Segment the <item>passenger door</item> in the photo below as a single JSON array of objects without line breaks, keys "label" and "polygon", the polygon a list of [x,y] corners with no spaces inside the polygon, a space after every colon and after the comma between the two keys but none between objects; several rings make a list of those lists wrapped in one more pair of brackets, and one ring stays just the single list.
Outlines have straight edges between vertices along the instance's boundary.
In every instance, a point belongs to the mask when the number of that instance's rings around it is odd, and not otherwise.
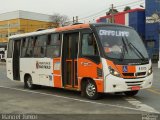
[{"label": "passenger door", "polygon": [[13,56],[13,80],[17,80],[20,81],[20,52],[21,40],[15,40],[14,43]]},{"label": "passenger door", "polygon": [[76,88],[78,86],[77,71],[77,60],[78,46],[79,36],[79,32],[74,32],[76,33],[65,33],[63,36],[63,43],[62,60],[62,72],[63,86],[66,87]]},{"label": "passenger door", "polygon": [[7,53],[6,65],[7,67],[7,76],[9,79],[13,80],[13,60],[12,62],[13,58],[13,40],[10,39],[8,44]]}]

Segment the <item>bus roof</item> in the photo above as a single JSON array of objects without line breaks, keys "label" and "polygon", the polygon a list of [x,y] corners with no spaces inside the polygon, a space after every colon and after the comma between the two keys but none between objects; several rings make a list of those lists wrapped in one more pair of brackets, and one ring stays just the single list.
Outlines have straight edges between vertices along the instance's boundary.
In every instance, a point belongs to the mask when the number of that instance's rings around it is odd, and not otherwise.
[{"label": "bus roof", "polygon": [[63,31],[73,30],[78,29],[89,28],[91,26],[88,24],[76,24],[78,25],[73,25],[69,26],[61,27],[54,29],[58,32]]},{"label": "bus roof", "polygon": [[20,38],[31,36],[35,35],[39,35],[46,34],[47,32],[47,34],[55,32],[55,29],[48,29],[46,30],[38,31],[27,33],[14,35],[9,37],[9,39]]},{"label": "bus roof", "polygon": [[120,24],[110,23],[105,23],[101,22],[103,23],[95,23],[91,24],[91,26],[98,27],[108,26],[119,27],[124,27],[134,29],[132,27]]},{"label": "bus roof", "polygon": [[38,31],[27,33],[14,35],[9,37],[9,39],[21,38],[31,36],[46,34],[57,32],[65,31],[78,29],[89,28],[89,24],[77,24],[79,25],[74,25],[62,27],[50,29]]},{"label": "bus roof", "polygon": [[27,33],[14,35],[9,37],[9,39],[21,38],[26,37],[38,35],[47,34],[51,33],[58,32],[66,31],[79,29],[90,28],[90,26],[98,27],[103,26],[115,26],[131,28],[131,27],[126,26],[117,24],[113,24],[99,23],[95,23],[91,24],[79,24],[68,26],[61,27],[57,28],[50,29],[38,31]]}]

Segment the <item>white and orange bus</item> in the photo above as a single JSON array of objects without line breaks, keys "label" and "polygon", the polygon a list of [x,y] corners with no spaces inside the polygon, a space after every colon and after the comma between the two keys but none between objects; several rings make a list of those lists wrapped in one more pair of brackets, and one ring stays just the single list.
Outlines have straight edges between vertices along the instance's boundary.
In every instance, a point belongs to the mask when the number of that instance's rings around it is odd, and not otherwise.
[{"label": "white and orange bus", "polygon": [[81,91],[81,93],[90,99],[97,99],[100,93],[111,93],[122,92],[129,96],[133,96],[137,94],[139,90],[144,89],[151,87],[153,78],[151,61],[148,56],[147,52],[143,43],[141,39],[136,32],[132,28],[120,25],[108,24],[79,24],[52,29],[16,35],[9,37],[8,49],[7,58],[7,76],[12,80],[17,81],[24,82],[25,87],[32,89],[39,85],[49,86],[59,88],[69,89],[74,90]]}]

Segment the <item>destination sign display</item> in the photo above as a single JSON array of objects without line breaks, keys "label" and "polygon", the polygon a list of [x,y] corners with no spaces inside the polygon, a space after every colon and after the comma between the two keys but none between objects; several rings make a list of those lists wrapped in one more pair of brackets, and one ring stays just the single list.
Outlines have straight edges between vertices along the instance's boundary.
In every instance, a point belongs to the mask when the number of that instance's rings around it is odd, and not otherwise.
[{"label": "destination sign display", "polygon": [[111,36],[124,37],[128,37],[129,36],[129,32],[127,31],[113,30],[99,30],[99,35],[102,36]]}]

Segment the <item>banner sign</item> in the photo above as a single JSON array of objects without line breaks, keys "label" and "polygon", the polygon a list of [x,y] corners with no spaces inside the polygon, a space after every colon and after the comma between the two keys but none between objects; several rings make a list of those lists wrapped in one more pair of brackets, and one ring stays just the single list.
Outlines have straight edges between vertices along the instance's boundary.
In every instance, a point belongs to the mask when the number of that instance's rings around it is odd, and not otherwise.
[{"label": "banner sign", "polygon": [[160,23],[160,16],[158,14],[154,13],[152,16],[148,17],[146,17],[146,23]]}]

